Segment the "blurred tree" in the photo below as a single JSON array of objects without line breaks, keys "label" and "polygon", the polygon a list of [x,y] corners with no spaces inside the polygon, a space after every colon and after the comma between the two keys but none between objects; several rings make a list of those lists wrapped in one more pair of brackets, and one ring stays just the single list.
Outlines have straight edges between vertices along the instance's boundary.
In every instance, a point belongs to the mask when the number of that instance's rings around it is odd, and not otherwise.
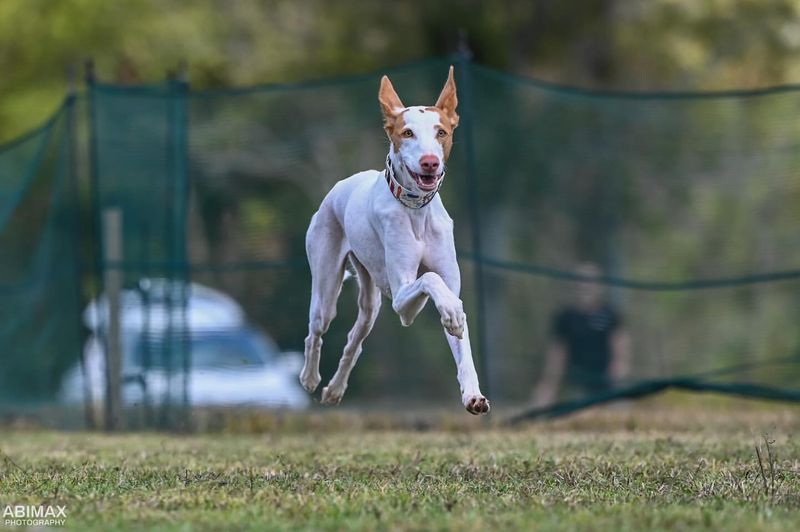
[{"label": "blurred tree", "polygon": [[478,62],[558,82],[610,88],[716,88],[765,85],[787,82],[800,76],[800,0],[719,0],[702,3],[691,0],[627,1],[587,0],[578,4],[553,0],[504,0],[500,2],[457,0],[392,2],[303,0],[129,0],[121,3],[102,0],[3,0],[0,4],[0,122],[0,139],[9,139],[42,120],[57,105],[65,89],[65,68],[93,56],[100,78],[126,82],[160,79],[182,61],[188,62],[192,84],[198,87],[225,86],[319,78],[369,70],[456,50],[460,31],[466,32]]}]

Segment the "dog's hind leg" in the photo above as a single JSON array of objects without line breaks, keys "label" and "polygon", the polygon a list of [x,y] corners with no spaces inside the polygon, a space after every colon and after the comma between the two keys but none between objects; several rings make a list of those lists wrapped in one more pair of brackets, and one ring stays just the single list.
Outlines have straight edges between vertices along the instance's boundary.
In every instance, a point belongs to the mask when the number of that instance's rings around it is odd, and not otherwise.
[{"label": "dog's hind leg", "polygon": [[306,238],[306,248],[312,275],[312,289],[309,316],[309,330],[304,349],[305,361],[299,377],[301,383],[308,392],[313,392],[320,382],[319,363],[322,344],[322,336],[328,329],[336,314],[336,303],[341,291],[345,269],[345,263],[347,251],[344,247],[344,236],[343,231],[329,206],[324,203],[312,219]]},{"label": "dog's hind leg", "polygon": [[338,404],[347,388],[349,376],[358,359],[361,352],[363,342],[371,330],[379,313],[381,302],[381,294],[363,265],[350,253],[350,259],[356,271],[359,287],[358,305],[359,309],[356,321],[348,335],[347,343],[344,349],[337,371],[327,386],[322,391],[322,404]]}]

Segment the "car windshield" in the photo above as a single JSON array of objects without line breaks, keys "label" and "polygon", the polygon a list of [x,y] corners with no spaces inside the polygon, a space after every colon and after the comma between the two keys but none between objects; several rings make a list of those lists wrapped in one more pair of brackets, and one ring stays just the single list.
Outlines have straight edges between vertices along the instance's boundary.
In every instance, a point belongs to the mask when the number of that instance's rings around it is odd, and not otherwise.
[{"label": "car windshield", "polygon": [[[276,349],[256,331],[243,329],[234,331],[194,334],[190,342],[190,359],[192,368],[242,368],[262,366],[273,358]],[[168,338],[160,337],[154,338],[138,338],[132,347],[132,364],[143,367],[170,367],[176,369],[182,367],[183,363],[181,354],[183,346],[177,337],[170,343]]]}]

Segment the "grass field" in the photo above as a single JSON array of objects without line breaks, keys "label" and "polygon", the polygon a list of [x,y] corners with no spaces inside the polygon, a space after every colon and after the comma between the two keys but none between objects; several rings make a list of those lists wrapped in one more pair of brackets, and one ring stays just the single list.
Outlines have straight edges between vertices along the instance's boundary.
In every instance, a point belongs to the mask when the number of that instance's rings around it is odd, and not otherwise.
[{"label": "grass field", "polygon": [[[797,408],[742,403],[699,409],[698,403],[668,407],[647,402],[630,409],[598,409],[563,420],[510,429],[460,417],[423,431],[370,425],[368,415],[320,412],[301,421],[276,420],[267,434],[204,434],[181,436],[152,433],[105,435],[22,429],[5,429],[0,437],[0,504],[66,504],[68,528],[102,530],[144,528],[187,530],[405,529],[517,530],[522,529],[635,530],[670,529],[751,530],[800,530],[800,444],[795,436],[800,425]],[[761,468],[754,446],[761,446]],[[768,432],[769,450],[762,436]]]}]

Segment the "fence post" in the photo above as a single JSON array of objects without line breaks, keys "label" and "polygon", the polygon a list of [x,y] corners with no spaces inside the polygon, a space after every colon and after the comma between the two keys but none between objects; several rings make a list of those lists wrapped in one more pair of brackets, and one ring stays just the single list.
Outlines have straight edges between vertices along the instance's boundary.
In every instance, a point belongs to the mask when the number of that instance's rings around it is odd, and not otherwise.
[{"label": "fence post", "polygon": [[121,304],[122,276],[121,265],[123,257],[123,226],[122,213],[119,207],[105,209],[103,213],[104,281],[105,293],[108,303],[108,322],[106,344],[107,407],[106,412],[106,430],[118,430],[122,425],[122,394],[121,390],[122,372],[121,331]]},{"label": "fence post", "polygon": [[[95,313],[94,319],[97,329],[92,331],[93,335],[102,335],[101,327],[105,317],[101,315],[99,306],[100,296],[104,282],[103,276],[106,263],[104,259],[104,244],[103,223],[101,209],[100,186],[98,172],[98,148],[96,90],[96,78],[94,61],[89,57],[84,63],[84,78],[87,94],[88,150],[88,167],[91,216],[92,267],[89,298],[96,302],[93,306]],[[106,364],[106,376],[104,400],[104,423],[106,430],[114,430],[119,419],[114,417],[109,399],[108,366],[108,345],[105,338],[101,338],[105,350]]]},{"label": "fence post", "polygon": [[85,267],[83,262],[82,229],[78,153],[78,126],[76,113],[77,97],[77,69],[74,64],[67,68],[68,93],[67,100],[67,133],[69,169],[72,200],[72,211],[74,218],[72,231],[74,242],[76,267],[74,282],[76,321],[80,369],[83,381],[84,419],[87,429],[91,430],[95,429],[94,404],[92,393],[92,387],[86,363],[85,352],[80,342],[82,329],[81,325],[83,301],[83,287]]},{"label": "fence post", "polygon": [[476,173],[472,118],[473,104],[471,83],[472,79],[472,71],[471,64],[472,54],[467,44],[466,35],[462,34],[459,41],[458,64],[459,87],[461,106],[460,124],[465,145],[468,202],[471,221],[471,233],[474,261],[474,279],[476,291],[477,319],[477,345],[479,368],[483,391],[490,399],[492,386],[489,368],[486,328],[485,305],[485,285],[481,239],[480,203],[478,192],[478,181]]},{"label": "fence post", "polygon": [[179,334],[178,343],[182,367],[182,405],[183,415],[179,418],[184,430],[190,429],[191,417],[190,397],[191,345],[191,329],[189,325],[188,304],[191,296],[189,262],[187,244],[188,205],[190,192],[189,187],[189,170],[188,138],[189,132],[188,99],[189,88],[188,65],[182,60],[178,66],[171,93],[173,97],[172,129],[174,157],[173,175],[174,185],[174,210],[175,222],[173,239],[173,262],[177,262],[177,267],[173,273],[179,280]]}]

